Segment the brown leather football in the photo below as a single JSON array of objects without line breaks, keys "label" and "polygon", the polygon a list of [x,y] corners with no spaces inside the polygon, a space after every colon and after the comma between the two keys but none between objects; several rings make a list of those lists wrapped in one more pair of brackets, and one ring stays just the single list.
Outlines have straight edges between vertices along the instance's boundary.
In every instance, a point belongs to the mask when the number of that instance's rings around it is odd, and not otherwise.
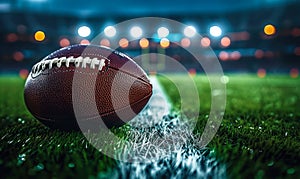
[{"label": "brown leather football", "polygon": [[88,129],[97,130],[105,127],[109,128],[121,126],[134,117],[144,108],[152,94],[152,86],[145,72],[128,56],[120,52],[105,47],[93,45],[74,45],[63,48],[52,53],[33,66],[25,84],[24,97],[28,109],[37,119],[50,128],[56,128],[66,130],[90,130]]}]

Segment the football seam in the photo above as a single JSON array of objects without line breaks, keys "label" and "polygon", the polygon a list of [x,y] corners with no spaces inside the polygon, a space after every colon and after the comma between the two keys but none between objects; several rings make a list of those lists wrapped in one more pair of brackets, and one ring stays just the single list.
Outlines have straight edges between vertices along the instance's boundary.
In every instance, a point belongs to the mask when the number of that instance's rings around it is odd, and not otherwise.
[{"label": "football seam", "polygon": [[[133,103],[128,106],[123,107],[116,110],[111,111],[100,114],[99,115],[107,116],[108,115],[115,113],[124,109],[132,106],[135,105],[148,98],[152,95],[152,92],[150,93],[146,96],[137,101]],[[91,120],[95,118],[97,118],[97,116],[93,117],[91,117],[84,120],[85,121]]]},{"label": "football seam", "polygon": [[[47,74],[43,73],[40,75],[50,75],[60,73],[72,72],[76,72],[81,74],[92,75],[98,75],[98,74],[100,75],[104,73],[106,73],[101,71],[100,71],[92,73],[88,72],[84,72],[80,71],[75,69],[59,70],[53,71],[55,72],[45,73]],[[111,70],[119,71],[130,76],[135,78],[138,79],[143,82],[149,86],[151,86],[152,88],[152,86],[149,81],[147,81],[140,77],[132,74],[123,70],[121,70],[110,66],[107,68],[113,69]]]},{"label": "football seam", "polygon": [[[50,59],[45,58],[33,66],[31,71],[31,75],[33,78],[38,77],[40,73],[41,74],[46,70],[50,70],[56,66],[56,68],[60,68],[62,66],[69,68],[70,64],[72,64],[77,68],[82,68],[84,69],[89,65],[91,69],[95,69],[96,64],[100,67],[98,67],[99,72],[106,72],[110,65],[110,60],[106,57],[102,55],[98,54],[86,54],[89,56],[83,57],[81,56],[75,57],[72,55],[68,57],[64,56],[58,58],[58,57]],[[105,61],[101,63],[102,60],[107,60],[107,65],[105,65]],[[106,67],[106,70],[102,70],[103,67]],[[96,57],[88,57],[90,56],[98,56]],[[99,57],[103,59],[98,59]]]},{"label": "football seam", "polygon": [[[42,73],[46,70],[50,70],[55,67],[52,65],[56,65],[56,68],[60,68],[62,66],[69,68],[69,63],[73,64],[76,68],[82,69],[81,68],[85,69],[87,64],[89,64],[91,69],[95,69],[95,65],[98,65],[99,65],[100,70],[96,73],[90,73],[93,74],[100,74],[107,71],[108,69],[109,68],[117,70],[127,74],[131,76],[141,80],[147,83],[150,83],[141,77],[137,76],[136,76],[126,71],[110,66],[110,59],[100,54],[89,53],[84,55],[86,55],[86,57],[78,56],[80,57],[74,57],[74,55],[68,56],[70,57],[63,56],[58,58],[58,57],[51,59],[46,59],[46,58],[41,61],[37,63],[32,67],[31,74],[32,77],[35,78],[39,76],[39,74],[44,74]],[[103,59],[96,59],[99,57],[107,60],[108,62],[106,69],[104,72],[101,68],[105,66],[100,66],[100,63],[93,63],[96,61],[101,61]],[[131,61],[136,64],[136,62],[135,62],[130,59],[127,60]],[[66,72],[64,71],[59,71],[59,70],[55,73],[62,72]],[[91,56],[99,56],[97,57],[89,57]],[[70,69],[69,71],[65,71],[68,72],[72,72]],[[82,73],[79,71],[75,71],[80,73]],[[64,62],[66,64],[61,64]],[[52,73],[47,73],[50,74]]]},{"label": "football seam", "polygon": [[134,75],[126,71],[118,69],[114,67],[110,66],[109,68],[113,69],[114,70],[119,71],[128,75],[135,78],[140,80],[146,83],[146,84],[150,84],[151,86],[150,82],[145,80],[139,76]]},{"label": "football seam", "polygon": [[[98,75],[100,72],[100,74],[103,73],[99,71],[96,73],[92,73],[82,72],[74,69],[71,69],[67,70],[59,70],[46,74],[49,75],[60,73],[73,72],[77,72],[82,74],[91,75]],[[139,79],[140,82],[142,82],[152,89],[152,85],[148,82],[143,80],[142,79],[130,74],[131,73],[126,73],[125,71],[119,70],[118,69],[109,67],[110,68],[113,70],[122,72],[123,73],[132,77]],[[111,111],[100,114],[98,115],[102,115],[106,116],[115,112],[115,111],[119,111],[123,109],[128,107],[129,106],[125,106],[116,110]],[[152,93],[151,91],[148,95],[141,99],[131,104],[134,105],[144,100],[152,95]],[[39,116],[34,113],[34,116],[37,116],[37,118],[42,119],[46,121],[50,121],[54,122],[57,120],[53,120],[42,117]],[[97,117],[96,115],[95,117],[92,117],[84,120],[91,120]]]}]

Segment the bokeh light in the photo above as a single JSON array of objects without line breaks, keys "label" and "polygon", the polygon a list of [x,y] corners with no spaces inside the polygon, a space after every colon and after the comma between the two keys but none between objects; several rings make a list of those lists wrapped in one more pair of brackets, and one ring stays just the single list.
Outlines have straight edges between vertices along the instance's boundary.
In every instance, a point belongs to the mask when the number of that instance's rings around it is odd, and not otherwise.
[{"label": "bokeh light", "polygon": [[219,59],[223,61],[225,61],[229,59],[229,53],[225,51],[221,51],[219,54]]},{"label": "bokeh light", "polygon": [[196,70],[197,69],[192,68],[188,70],[188,72],[191,77],[195,77],[197,73]]},{"label": "bokeh light", "polygon": [[295,55],[300,56],[300,47],[296,47],[294,50]]},{"label": "bokeh light", "polygon": [[260,49],[258,49],[255,51],[255,55],[254,53],[255,58],[260,59],[264,57],[264,51]]},{"label": "bokeh light", "polygon": [[230,46],[231,42],[230,38],[228,37],[224,37],[220,40],[222,41],[220,42],[222,47],[226,47]]},{"label": "bokeh light", "polygon": [[89,45],[90,44],[89,40],[85,39],[84,39],[80,41],[80,44],[83,45]]},{"label": "bokeh light", "polygon": [[184,35],[188,37],[193,37],[196,33],[197,32],[195,27],[191,26],[188,26],[184,28]]},{"label": "bokeh light", "polygon": [[11,33],[7,35],[7,41],[10,42],[16,42],[18,40],[18,36],[14,33]]},{"label": "bokeh light", "polygon": [[131,28],[130,31],[131,36],[135,38],[138,38],[142,36],[143,32],[141,28],[137,26],[135,26]]},{"label": "bokeh light", "polygon": [[157,33],[159,38],[167,37],[169,34],[169,30],[165,27],[160,27],[159,29],[158,27]]},{"label": "bokeh light", "polygon": [[259,78],[264,78],[266,75],[266,70],[262,68],[260,68],[259,70],[258,68],[257,75]]},{"label": "bokeh light", "polygon": [[14,52],[13,56],[14,60],[18,61],[22,61],[24,58],[24,54],[22,52],[18,51],[16,52]]},{"label": "bokeh light", "polygon": [[238,51],[232,51],[234,52],[230,53],[230,59],[233,60],[239,60],[241,57],[241,53]]},{"label": "bokeh light", "polygon": [[243,32],[236,32],[232,33],[229,35],[232,42],[233,41],[245,41],[250,39],[250,33],[246,31],[241,31]]},{"label": "bokeh light", "polygon": [[300,35],[300,28],[293,28],[292,33],[291,31],[292,36],[297,37],[299,37]]},{"label": "bokeh light", "polygon": [[160,41],[160,46],[163,48],[168,48],[170,44],[170,41],[166,38],[162,38]]},{"label": "bokeh light", "polygon": [[62,38],[59,42],[59,43],[61,47],[65,47],[70,45],[70,41],[66,38]]},{"label": "bokeh light", "polygon": [[222,31],[220,27],[218,26],[214,26],[210,27],[210,31],[209,29],[211,35],[215,37],[218,37],[222,35]]},{"label": "bokeh light", "polygon": [[114,37],[116,34],[116,28],[112,26],[107,26],[104,30],[104,34],[108,37]]},{"label": "bokeh light", "polygon": [[181,41],[181,46],[184,47],[189,47],[191,44],[191,42],[189,38],[183,38]]},{"label": "bokeh light", "polygon": [[79,36],[84,37],[88,37],[91,33],[91,29],[87,26],[82,26],[80,27],[79,27],[77,31]]},{"label": "bokeh light", "polygon": [[207,37],[203,37],[200,42],[202,47],[209,47],[211,43],[210,39]]},{"label": "bokeh light", "polygon": [[276,29],[274,25],[270,24],[269,24],[265,26],[264,29],[264,33],[267,35],[274,35],[276,33]]},{"label": "bokeh light", "polygon": [[29,71],[26,69],[22,69],[19,71],[19,75],[22,79],[26,79],[28,77]]},{"label": "bokeh light", "polygon": [[297,78],[299,75],[299,70],[296,68],[292,68],[290,71],[290,76],[293,78]]},{"label": "bokeh light", "polygon": [[149,40],[145,38],[141,38],[143,39],[140,39],[139,44],[141,48],[148,48],[149,46]]},{"label": "bokeh light", "polygon": [[18,25],[17,28],[18,33],[23,34],[25,34],[27,30],[27,27],[26,26],[21,24],[22,25]]},{"label": "bokeh light", "polygon": [[40,31],[35,32],[34,36],[35,40],[40,42],[44,40],[45,38],[46,37],[44,32],[39,30]]},{"label": "bokeh light", "polygon": [[129,44],[129,41],[125,38],[123,38],[119,40],[119,46],[123,48],[127,48]]},{"label": "bokeh light", "polygon": [[157,75],[157,71],[155,70],[150,70],[149,73],[150,76],[156,76]]},{"label": "bokeh light", "polygon": [[264,53],[265,57],[269,58],[273,58],[274,57],[274,53],[271,51],[267,51]]},{"label": "bokeh light", "polygon": [[108,47],[110,47],[110,41],[109,40],[104,38],[105,39],[103,39],[100,41],[100,45]]},{"label": "bokeh light", "polygon": [[229,77],[225,75],[220,78],[221,83],[225,84],[229,83]]}]

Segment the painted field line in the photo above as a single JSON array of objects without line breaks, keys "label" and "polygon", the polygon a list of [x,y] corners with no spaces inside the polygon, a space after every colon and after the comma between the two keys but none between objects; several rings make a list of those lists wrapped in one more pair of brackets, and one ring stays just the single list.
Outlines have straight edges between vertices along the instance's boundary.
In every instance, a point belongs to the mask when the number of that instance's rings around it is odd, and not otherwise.
[{"label": "painted field line", "polygon": [[148,104],[150,108],[154,108],[154,109],[158,107],[161,111],[159,112],[162,113],[164,115],[169,114],[171,108],[171,104],[169,101],[169,99],[165,92],[161,86],[156,76],[151,76],[150,79],[150,81],[153,86],[153,94],[151,98],[150,99]]},{"label": "painted field line", "polygon": [[[142,155],[149,153],[156,155],[151,161],[145,160],[131,163],[119,161],[117,162],[117,166],[111,171],[102,173],[98,173],[100,177],[109,178],[161,178],[167,176],[170,178],[226,178],[226,167],[218,162],[214,156],[212,151],[205,149],[198,149],[191,143],[187,142],[182,144],[177,140],[173,140],[173,143],[168,143],[168,140],[164,141],[164,139],[169,139],[172,141],[172,136],[175,137],[173,132],[177,131],[181,132],[182,136],[186,136],[190,139],[195,138],[185,122],[176,117],[170,120],[170,116],[171,104],[168,97],[164,91],[158,80],[155,76],[151,76],[150,80],[153,86],[153,95],[144,109],[139,114],[136,118],[129,122],[137,129],[145,128],[155,126],[153,131],[135,132],[129,134],[134,140],[136,136],[136,141],[133,140],[131,146],[139,146],[130,151],[131,154],[137,153],[136,157],[141,157],[146,159],[147,155]],[[165,144],[170,146],[171,150],[165,147],[150,143],[160,139]],[[172,144],[178,145],[172,149]],[[160,137],[157,133],[164,134]]]}]

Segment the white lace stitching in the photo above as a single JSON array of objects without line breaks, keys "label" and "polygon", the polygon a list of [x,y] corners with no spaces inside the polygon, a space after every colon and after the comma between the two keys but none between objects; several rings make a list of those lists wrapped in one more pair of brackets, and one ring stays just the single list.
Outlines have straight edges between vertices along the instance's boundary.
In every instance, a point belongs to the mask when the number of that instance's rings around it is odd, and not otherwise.
[{"label": "white lace stitching", "polygon": [[96,58],[84,57],[80,56],[75,58],[72,56],[69,57],[63,57],[45,60],[43,60],[34,65],[32,69],[32,72],[36,74],[36,73],[40,73],[40,72],[45,70],[46,68],[51,69],[55,66],[59,68],[63,65],[61,64],[64,63],[66,67],[69,67],[71,62],[72,63],[76,65],[74,66],[78,68],[80,67],[83,68],[87,68],[88,65],[91,69],[95,69],[98,65],[98,70],[101,71],[102,71],[103,67],[105,67],[105,60],[104,58],[100,59]]}]

